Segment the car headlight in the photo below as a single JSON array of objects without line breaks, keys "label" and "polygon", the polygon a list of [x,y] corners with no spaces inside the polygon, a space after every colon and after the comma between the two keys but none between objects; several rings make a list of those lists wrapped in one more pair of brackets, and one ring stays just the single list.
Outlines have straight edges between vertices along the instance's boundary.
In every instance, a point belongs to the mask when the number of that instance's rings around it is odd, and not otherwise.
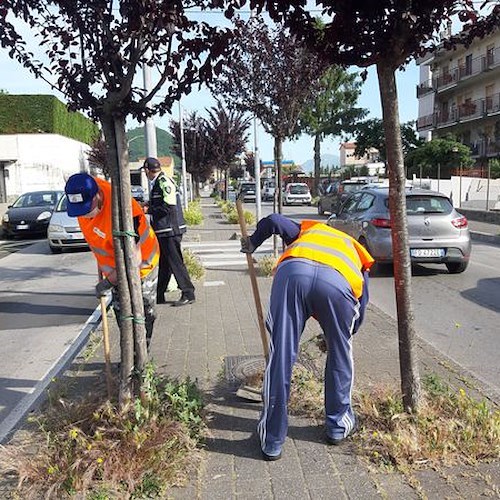
[{"label": "car headlight", "polygon": [[40,213],[37,218],[38,221],[47,220],[45,219],[50,219],[50,218],[52,214],[50,211],[45,211],[41,213]]},{"label": "car headlight", "polygon": [[9,222],[9,217],[8,213],[5,213],[3,216],[2,220],[4,221],[2,222],[7,222],[5,223]]},{"label": "car headlight", "polygon": [[50,232],[62,232],[64,231],[64,227],[60,225],[54,224],[50,224],[48,230]]}]

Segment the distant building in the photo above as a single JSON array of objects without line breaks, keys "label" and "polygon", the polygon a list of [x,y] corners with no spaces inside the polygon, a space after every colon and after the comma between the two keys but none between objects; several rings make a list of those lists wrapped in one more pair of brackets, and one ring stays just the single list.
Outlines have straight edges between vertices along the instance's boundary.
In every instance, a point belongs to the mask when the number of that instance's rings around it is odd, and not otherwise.
[{"label": "distant building", "polygon": [[9,203],[26,191],[63,189],[67,178],[73,173],[89,169],[87,154],[91,147],[92,139],[99,134],[98,126],[82,114],[68,111],[65,105],[52,95],[22,95],[0,94],[0,203]]},{"label": "distant building", "polygon": [[[469,47],[459,46],[452,50],[446,50],[443,46],[419,59],[417,63],[420,67],[420,82],[417,88],[418,108],[417,130],[420,136],[428,140],[443,137],[450,134],[454,136],[463,144],[468,146],[478,166],[485,165],[488,159],[500,157],[500,27],[484,39],[475,39]],[[442,38],[451,36],[450,28],[441,34]]]},{"label": "distant building", "polygon": [[341,169],[347,166],[362,166],[370,162],[376,162],[379,157],[379,151],[375,148],[370,148],[369,152],[362,156],[355,156],[356,142],[346,142],[341,144],[339,148],[340,154],[340,165]]}]

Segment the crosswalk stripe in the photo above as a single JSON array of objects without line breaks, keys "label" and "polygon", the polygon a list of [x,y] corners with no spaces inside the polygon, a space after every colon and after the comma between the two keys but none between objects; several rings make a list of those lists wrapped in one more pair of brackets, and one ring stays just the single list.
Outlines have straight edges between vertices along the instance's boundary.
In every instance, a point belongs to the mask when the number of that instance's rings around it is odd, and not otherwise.
[{"label": "crosswalk stripe", "polygon": [[[240,252],[240,242],[235,240],[229,242],[225,241],[217,242],[189,242],[183,243],[183,248],[192,251],[201,261],[204,267],[212,268],[215,267],[226,267],[241,266],[245,267],[247,264],[246,255]],[[265,242],[253,255],[254,259],[256,260],[272,253],[272,242]]]}]

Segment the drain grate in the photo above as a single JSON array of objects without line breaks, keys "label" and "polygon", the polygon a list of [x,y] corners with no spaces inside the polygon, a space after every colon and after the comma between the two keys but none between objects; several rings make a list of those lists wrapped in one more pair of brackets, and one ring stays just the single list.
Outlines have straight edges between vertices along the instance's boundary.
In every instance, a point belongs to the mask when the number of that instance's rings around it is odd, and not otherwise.
[{"label": "drain grate", "polygon": [[229,356],[224,359],[225,377],[227,381],[231,383],[242,382],[255,373],[262,372],[265,368],[265,360],[263,356],[255,356],[249,355],[247,356]]}]

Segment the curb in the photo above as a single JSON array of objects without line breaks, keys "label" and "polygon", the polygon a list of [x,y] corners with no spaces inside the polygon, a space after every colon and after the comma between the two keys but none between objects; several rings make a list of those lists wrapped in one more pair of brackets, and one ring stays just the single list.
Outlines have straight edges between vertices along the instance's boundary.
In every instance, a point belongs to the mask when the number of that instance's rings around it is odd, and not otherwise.
[{"label": "curb", "polygon": [[[0,425],[0,444],[6,444],[11,438],[16,430],[23,423],[25,416],[36,407],[40,406],[47,398],[47,389],[53,379],[65,370],[79,353],[87,341],[89,336],[97,329],[101,322],[101,313],[100,306],[97,306],[86,322],[79,334],[66,350],[28,394],[22,398],[19,402],[7,416]],[[108,296],[106,307],[108,308],[111,300]]]},{"label": "curb", "polygon": [[493,234],[476,231],[470,231],[471,239],[475,241],[479,241],[493,245],[495,245],[500,246],[500,235],[493,235]]}]

